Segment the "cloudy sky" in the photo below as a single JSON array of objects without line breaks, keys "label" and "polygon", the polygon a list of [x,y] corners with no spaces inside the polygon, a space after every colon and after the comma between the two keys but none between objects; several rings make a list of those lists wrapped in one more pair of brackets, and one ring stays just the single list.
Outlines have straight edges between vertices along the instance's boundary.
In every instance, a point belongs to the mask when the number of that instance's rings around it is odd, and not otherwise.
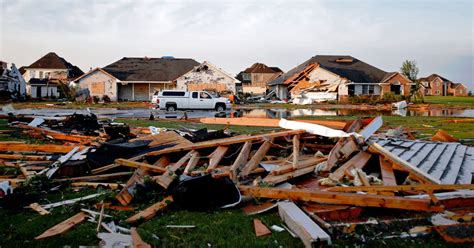
[{"label": "cloudy sky", "polygon": [[0,0],[0,60],[27,66],[48,52],[53,51],[86,71],[93,67],[103,67],[123,57],[153,57],[170,56],[192,58],[198,61],[207,60],[234,74],[256,62],[263,62],[270,66],[277,66],[286,71],[314,55],[350,55],[387,71],[397,71],[404,59],[416,60],[420,69],[420,76],[438,73],[455,82],[464,82],[474,91],[474,0],[426,1],[407,0],[325,1],[173,1],[143,0],[128,1],[108,0]]}]

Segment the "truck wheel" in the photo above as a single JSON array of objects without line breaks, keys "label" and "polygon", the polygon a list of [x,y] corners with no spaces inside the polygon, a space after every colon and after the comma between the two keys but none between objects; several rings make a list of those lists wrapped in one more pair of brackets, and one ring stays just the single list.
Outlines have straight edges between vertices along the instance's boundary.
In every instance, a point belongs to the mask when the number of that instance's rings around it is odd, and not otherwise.
[{"label": "truck wheel", "polygon": [[176,106],[174,105],[168,105],[167,107],[166,105],[166,110],[170,112],[176,111]]},{"label": "truck wheel", "polygon": [[217,110],[215,111],[221,112],[225,111],[226,107],[224,106],[226,105],[218,104],[215,109]]}]

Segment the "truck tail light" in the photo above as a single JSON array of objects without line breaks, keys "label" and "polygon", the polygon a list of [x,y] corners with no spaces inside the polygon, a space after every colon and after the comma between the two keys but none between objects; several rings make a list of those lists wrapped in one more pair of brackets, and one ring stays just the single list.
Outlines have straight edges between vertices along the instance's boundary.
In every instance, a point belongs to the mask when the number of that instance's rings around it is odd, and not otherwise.
[{"label": "truck tail light", "polygon": [[156,103],[159,104],[160,102],[159,98],[158,100],[157,98]]}]

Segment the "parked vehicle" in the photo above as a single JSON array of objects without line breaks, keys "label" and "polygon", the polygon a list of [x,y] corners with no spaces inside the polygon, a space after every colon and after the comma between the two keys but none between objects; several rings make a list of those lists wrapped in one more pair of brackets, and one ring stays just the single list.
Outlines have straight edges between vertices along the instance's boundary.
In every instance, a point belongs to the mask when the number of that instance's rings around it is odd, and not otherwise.
[{"label": "parked vehicle", "polygon": [[157,92],[153,95],[152,102],[156,104],[158,109],[165,109],[168,111],[174,111],[179,109],[183,110],[188,109],[214,109],[217,111],[224,111],[232,108],[229,98],[217,97],[212,96],[209,92],[203,91],[190,91],[192,92],[173,90],[162,90],[164,91]]}]

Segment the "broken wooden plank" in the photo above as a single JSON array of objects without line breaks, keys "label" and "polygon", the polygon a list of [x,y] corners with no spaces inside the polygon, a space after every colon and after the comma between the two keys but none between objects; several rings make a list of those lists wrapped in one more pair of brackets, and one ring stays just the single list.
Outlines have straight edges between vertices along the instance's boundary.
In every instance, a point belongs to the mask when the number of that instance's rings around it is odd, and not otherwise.
[{"label": "broken wooden plank", "polygon": [[135,227],[132,227],[130,230],[130,232],[132,240],[132,244],[133,248],[151,248],[151,245],[143,241],[137,231]]},{"label": "broken wooden plank", "polygon": [[315,247],[324,243],[331,244],[331,239],[329,235],[320,227],[315,223],[297,206],[292,202],[278,202],[278,211],[281,218],[292,231],[294,233],[301,239],[304,245],[308,248]]},{"label": "broken wooden plank", "polygon": [[161,156],[153,165],[153,166],[158,167],[164,168],[169,165],[170,161],[170,160],[169,156],[163,155],[165,156]]},{"label": "broken wooden plank", "polygon": [[75,215],[56,225],[50,228],[38,236],[33,239],[38,240],[53,236],[64,233],[76,225],[86,220],[87,214],[81,211]]},{"label": "broken wooden plank", "polygon": [[150,147],[164,145],[169,145],[173,144],[178,145],[189,145],[193,143],[174,131],[167,131],[165,132],[161,132],[158,134],[144,136],[140,137],[130,140],[130,142],[136,141],[139,140],[147,140],[152,141],[147,145]]},{"label": "broken wooden plank", "polygon": [[294,135],[293,138],[293,168],[295,169],[299,168],[297,166],[298,160],[299,162],[300,145],[300,136],[298,135]]},{"label": "broken wooden plank", "polygon": [[117,189],[120,187],[124,187],[125,185],[126,184],[110,183],[106,183],[88,182],[75,182],[71,183],[72,188],[73,187],[86,187],[97,188],[101,187],[111,189]]},{"label": "broken wooden plank", "polygon": [[257,219],[253,219],[254,229],[255,233],[257,237],[263,236],[271,234],[271,231],[263,224],[261,220]]},{"label": "broken wooden plank", "polygon": [[377,207],[423,211],[431,211],[436,212],[443,211],[443,208],[439,206],[432,206],[430,199],[413,199],[404,197],[392,196],[386,196],[367,194],[358,194],[322,191],[313,191],[297,189],[269,188],[246,186],[238,186],[242,194],[249,196],[276,199],[285,199],[295,201],[304,201],[320,203],[335,204],[342,204],[358,206]]},{"label": "broken wooden plank", "polygon": [[250,154],[252,143],[251,141],[246,141],[248,142],[245,142],[241,149],[241,150],[236,159],[232,165],[230,170],[232,179],[235,180],[237,179],[237,173],[240,171],[241,167],[247,163],[248,158]]},{"label": "broken wooden plank", "polygon": [[375,185],[367,186],[358,186],[344,187],[340,186],[328,188],[325,190],[335,192],[348,192],[367,191],[371,192],[388,191],[393,191],[391,192],[400,191],[427,191],[431,190],[438,191],[461,190],[474,190],[474,184],[467,184],[463,185],[455,184],[448,185],[434,184],[422,184],[418,185],[406,185],[384,186],[379,186]]},{"label": "broken wooden plank", "polygon": [[242,175],[245,176],[249,175],[250,172],[255,169],[264,157],[272,145],[272,140],[266,140],[260,147],[257,151],[252,157],[246,164],[242,170]]},{"label": "broken wooden plank", "polygon": [[196,151],[194,151],[189,160],[188,164],[187,164],[183,173],[183,174],[188,175],[195,167],[199,161],[200,157],[199,156],[200,154]]},{"label": "broken wooden plank", "polygon": [[397,184],[393,169],[390,163],[387,161],[381,156],[380,155],[379,159],[381,171],[382,180],[384,185],[387,186],[393,186],[397,185]]},{"label": "broken wooden plank", "polygon": [[270,133],[254,135],[244,135],[227,138],[211,140],[192,144],[193,145],[182,145],[169,148],[157,151],[147,153],[147,155],[159,155],[186,151],[206,148],[220,146],[226,146],[234,144],[243,143],[249,141],[263,141],[268,140],[272,138],[279,137],[289,136],[297,134],[302,134],[306,132],[303,130],[290,130],[288,131],[282,131]]},{"label": "broken wooden plank", "polygon": [[302,159],[296,163],[296,170],[292,163],[290,164],[285,164],[275,169],[270,172],[270,175],[279,175],[289,173],[293,171],[311,166],[317,165],[322,162],[326,161],[328,159],[325,157],[317,157],[311,156],[310,158]]},{"label": "broken wooden plank", "polygon": [[439,129],[432,137],[431,141],[449,142],[459,142],[459,140],[455,138],[445,131],[441,129]]},{"label": "broken wooden plank", "polygon": [[115,173],[105,174],[88,176],[76,177],[71,178],[55,179],[55,181],[60,182],[68,181],[75,182],[81,182],[79,181],[88,182],[99,181],[113,179],[119,178],[125,176],[131,175],[133,173],[131,172],[117,172]]},{"label": "broken wooden plank", "polygon": [[31,155],[14,154],[0,154],[0,159],[13,160],[35,161],[48,161],[52,160],[52,156]]},{"label": "broken wooden plank", "polygon": [[51,145],[49,144],[45,145],[35,144],[7,143],[0,143],[0,152],[35,152],[56,153],[67,153],[71,151],[71,150],[75,148],[75,146],[55,145]]},{"label": "broken wooden plank", "polygon": [[214,152],[210,155],[210,161],[209,165],[207,169],[207,172],[210,172],[216,168],[218,164],[222,159],[229,148],[228,146],[218,146]]},{"label": "broken wooden plank", "polygon": [[29,207],[37,212],[41,215],[46,215],[51,214],[50,212],[45,209],[40,205],[37,203],[31,203],[29,206]]},{"label": "broken wooden plank", "polygon": [[173,202],[173,200],[172,196],[167,196],[169,197],[165,197],[162,201],[158,202],[134,215],[126,220],[127,222],[132,223],[141,220],[147,221],[155,216],[157,212],[163,209],[167,206]]},{"label": "broken wooden plank", "polygon": [[[261,118],[201,118],[200,121],[201,123],[212,124],[234,125],[247,126],[276,127],[279,127],[279,119]],[[316,124],[336,129],[343,129],[347,123],[343,121],[319,120],[298,120],[298,121],[306,123]]]},{"label": "broken wooden plank", "polygon": [[263,180],[263,182],[273,185],[290,180],[290,179],[305,175],[310,173],[314,173],[315,165],[314,165],[312,166],[311,166],[300,169],[295,170],[285,174],[277,175],[270,175],[266,176]]},{"label": "broken wooden plank", "polygon": [[91,174],[99,174],[112,169],[115,168],[119,167],[121,165],[117,164],[113,163],[114,164],[111,164],[104,166],[91,170]]},{"label": "broken wooden plank", "polygon": [[120,159],[116,159],[115,162],[116,163],[120,165],[135,168],[145,170],[157,173],[165,173],[166,171],[166,169],[165,168],[152,165],[145,163],[128,160],[119,158]]},{"label": "broken wooden plank", "polygon": [[124,206],[126,206],[130,203],[133,198],[134,189],[137,183],[143,183],[144,177],[145,176],[149,175],[148,171],[140,169],[137,169],[129,179],[126,184],[124,188],[117,194],[115,198]]},{"label": "broken wooden plank", "polygon": [[372,156],[372,154],[367,152],[361,151],[350,159],[336,170],[333,173],[329,174],[329,178],[335,181],[339,181],[344,177],[346,169],[347,170],[349,170],[355,168],[362,169],[368,162]]}]

